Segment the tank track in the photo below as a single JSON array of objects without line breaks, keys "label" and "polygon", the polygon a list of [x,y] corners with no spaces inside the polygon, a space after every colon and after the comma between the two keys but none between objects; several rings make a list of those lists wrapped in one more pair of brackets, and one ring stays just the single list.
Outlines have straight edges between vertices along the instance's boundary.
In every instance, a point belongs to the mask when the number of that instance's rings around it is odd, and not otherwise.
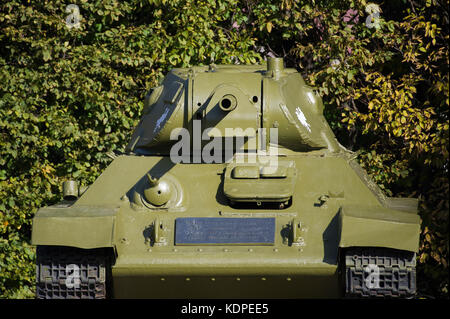
[{"label": "tank track", "polygon": [[416,293],[416,262],[415,253],[404,251],[385,248],[351,248],[345,250],[344,255],[345,277],[345,296],[352,298],[413,298]]},{"label": "tank track", "polygon": [[104,299],[108,296],[107,287],[107,279],[110,278],[109,273],[111,259],[110,251],[106,249],[82,249],[70,247],[54,246],[37,246],[36,269],[36,298],[41,299]]}]

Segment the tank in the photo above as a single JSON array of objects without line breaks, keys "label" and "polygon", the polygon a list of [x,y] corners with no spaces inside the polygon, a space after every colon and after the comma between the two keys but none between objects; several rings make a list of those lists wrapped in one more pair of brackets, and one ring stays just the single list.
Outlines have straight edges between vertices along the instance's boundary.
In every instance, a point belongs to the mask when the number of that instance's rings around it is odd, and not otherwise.
[{"label": "tank", "polygon": [[79,186],[77,181],[66,181],[63,186],[63,200],[58,204],[40,209],[32,221],[32,244],[37,246],[36,298],[279,298],[414,297],[416,290],[415,256],[419,245],[420,224],[417,199],[387,197],[356,162],[356,155],[339,144],[324,117],[322,100],[295,69],[285,68],[282,58],[270,58],[262,66],[214,65],[172,69],[161,83],[146,95],[142,116],[123,154],[112,154],[114,160],[89,188]]}]

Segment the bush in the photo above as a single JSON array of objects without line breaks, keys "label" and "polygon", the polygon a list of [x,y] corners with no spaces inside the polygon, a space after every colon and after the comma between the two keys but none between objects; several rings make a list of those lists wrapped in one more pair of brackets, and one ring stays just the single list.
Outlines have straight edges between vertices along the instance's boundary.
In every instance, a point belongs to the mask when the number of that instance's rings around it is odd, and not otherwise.
[{"label": "bush", "polygon": [[350,149],[358,150],[360,163],[389,196],[420,197],[420,213],[423,221],[419,262],[419,289],[423,295],[444,296],[448,288],[448,112],[449,108],[448,69],[448,1],[413,1],[394,0],[375,5],[362,0],[348,1],[319,1],[267,0],[255,1],[133,0],[75,1],[81,13],[80,27],[68,28],[66,23],[68,2],[59,0],[39,1],[15,0],[1,3],[0,28],[0,203],[0,298],[32,297],[34,289],[34,249],[30,245],[31,220],[38,207],[58,202],[62,181],[73,177],[85,184],[92,183],[109,162],[106,152],[123,150],[140,115],[145,94],[170,68],[213,63],[219,64],[232,63],[248,64],[261,62],[266,56],[284,56],[288,67],[297,67],[308,83],[317,87],[325,102],[325,114],[340,141]]}]

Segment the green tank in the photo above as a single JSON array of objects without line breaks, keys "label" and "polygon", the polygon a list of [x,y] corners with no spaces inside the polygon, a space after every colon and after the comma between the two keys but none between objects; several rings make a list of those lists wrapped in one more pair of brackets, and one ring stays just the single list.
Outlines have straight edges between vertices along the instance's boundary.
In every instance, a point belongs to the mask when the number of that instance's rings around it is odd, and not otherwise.
[{"label": "green tank", "polygon": [[161,85],[152,89],[146,97],[142,117],[123,155],[112,155],[114,160],[91,186],[82,189],[75,180],[63,184],[64,200],[57,205],[41,208],[33,218],[32,244],[37,246],[37,298],[315,298],[352,297],[414,297],[416,290],[415,254],[418,250],[420,229],[417,199],[387,197],[356,162],[355,155],[339,144],[324,117],[322,100],[295,69],[284,68],[283,59],[270,57],[264,65],[247,66],[233,65],[213,65],[174,69],[168,73]]}]

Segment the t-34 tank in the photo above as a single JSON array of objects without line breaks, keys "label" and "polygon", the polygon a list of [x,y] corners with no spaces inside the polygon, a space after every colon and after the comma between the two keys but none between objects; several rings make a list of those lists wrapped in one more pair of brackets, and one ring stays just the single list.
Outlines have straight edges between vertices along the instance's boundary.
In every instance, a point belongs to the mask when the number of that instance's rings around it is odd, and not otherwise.
[{"label": "t-34 tank", "polygon": [[264,66],[213,65],[171,70],[161,84],[147,95],[141,120],[134,132],[125,154],[117,156],[96,181],[86,190],[80,190],[75,180],[64,183],[64,202],[40,209],[33,220],[32,243],[37,246],[37,298],[265,298],[374,297],[412,297],[415,293],[415,254],[418,249],[420,226],[416,199],[387,197],[356,162],[353,154],[338,143],[324,117],[322,100],[295,69],[284,68],[282,59],[270,58]]}]

